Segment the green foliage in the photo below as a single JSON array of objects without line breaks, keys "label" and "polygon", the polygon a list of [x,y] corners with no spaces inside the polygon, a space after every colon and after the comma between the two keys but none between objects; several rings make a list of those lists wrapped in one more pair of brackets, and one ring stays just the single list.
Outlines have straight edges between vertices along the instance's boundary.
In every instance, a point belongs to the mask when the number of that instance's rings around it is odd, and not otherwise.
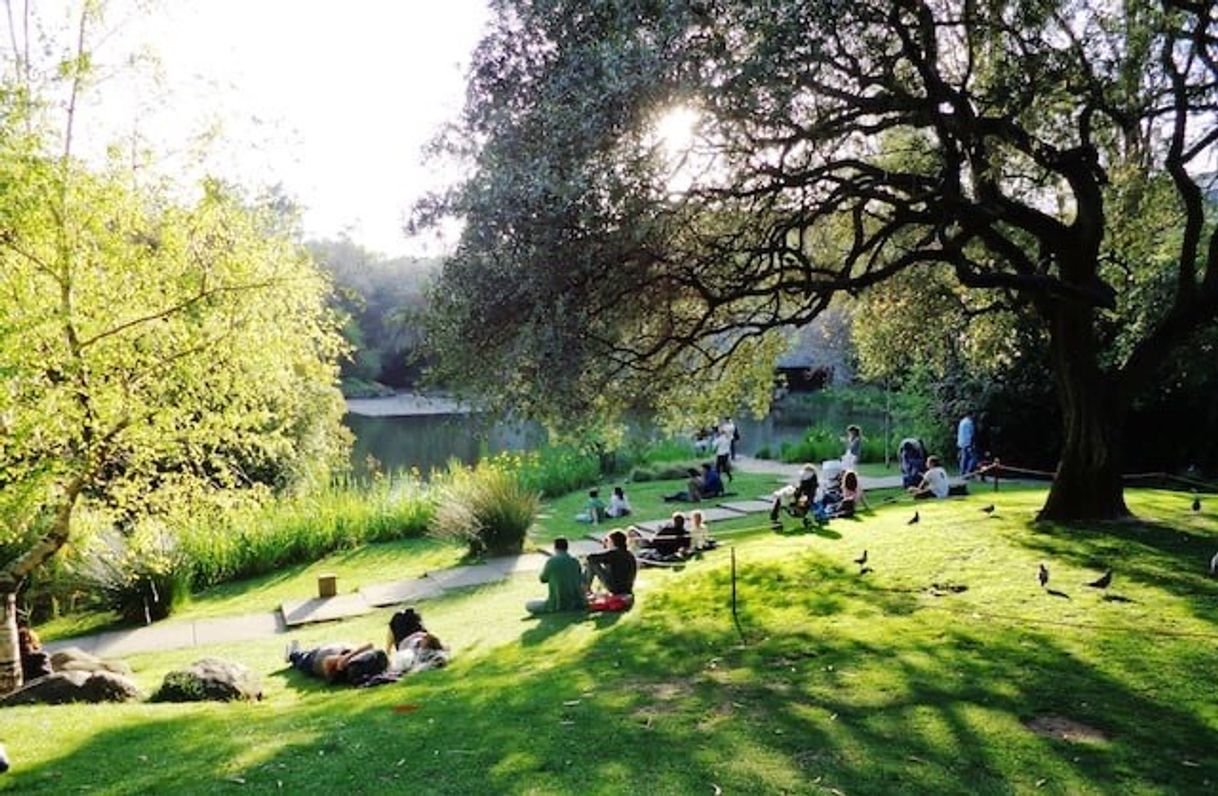
[{"label": "green foliage", "polygon": [[763,445],[754,452],[754,457],[758,459],[769,460],[774,458],[773,452],[768,445]]},{"label": "green foliage", "polygon": [[525,485],[519,474],[503,463],[483,461],[469,469],[455,462],[437,487],[436,510],[428,532],[437,539],[461,541],[468,544],[471,555],[501,555],[521,552],[526,532],[533,526],[540,507],[540,494]]},{"label": "green foliage", "polygon": [[[17,792],[73,792],[109,783],[129,792],[341,791],[372,776],[386,776],[395,790],[454,793],[579,792],[637,792],[645,770],[650,792],[696,793],[717,785],[726,793],[889,793],[980,793],[1206,793],[1218,779],[1218,722],[1213,711],[1215,591],[1196,555],[1218,544],[1214,515],[1187,516],[1188,495],[1131,490],[1136,510],[1174,522],[1046,529],[1029,521],[1044,490],[936,502],[920,526],[906,526],[908,507],[882,507],[871,517],[828,526],[844,535],[736,535],[737,587],[746,643],[737,635],[730,613],[731,565],[725,549],[679,569],[640,572],[635,610],[620,616],[566,616],[522,621],[522,601],[539,594],[535,579],[520,577],[421,604],[427,623],[455,652],[450,668],[414,676],[395,687],[343,690],[284,669],[282,635],[221,646],[133,655],[136,682],[151,693],[168,673],[205,654],[234,655],[264,677],[265,702],[204,710],[192,705],[37,706],[4,710],[5,743],[16,764],[4,784]],[[341,639],[381,639],[391,609],[298,631],[305,646]],[[1096,740],[1047,738],[1028,731],[1033,718],[1070,718],[1104,732]],[[1096,577],[1100,560],[1116,566],[1112,601],[1079,585]],[[1069,611],[1034,583],[1040,560],[1052,569],[1050,587],[1071,594]],[[403,547],[389,571],[417,571],[413,550]],[[864,546],[877,566],[863,578],[851,561]],[[603,748],[607,736],[617,741],[612,758],[583,751]],[[999,506],[993,519],[977,520],[988,502]],[[407,701],[419,708],[408,717],[394,707]],[[157,750],[145,762],[135,750]]]},{"label": "green foliage", "polygon": [[165,618],[188,599],[190,588],[190,556],[180,549],[172,534],[163,529],[151,529],[145,527],[129,538],[113,530],[105,531],[93,540],[92,548],[85,555],[78,576],[100,604],[128,622],[147,623]]},{"label": "green foliage", "polygon": [[387,259],[368,251],[346,238],[336,240],[312,241],[307,246],[322,269],[332,276],[337,289],[329,303],[344,319],[342,331],[352,354],[342,362],[344,393],[350,397],[366,397],[370,394],[361,385],[386,384],[396,387],[410,386],[418,377],[418,364],[414,360],[423,356],[420,331],[411,316],[423,308],[423,289],[437,266],[436,261],[411,258]]},{"label": "green foliage", "polygon": [[[279,221],[271,208],[252,206],[240,195],[213,181],[191,205],[147,189],[135,189],[120,174],[96,174],[69,162],[57,167],[7,140],[0,161],[0,224],[7,230],[0,243],[0,373],[5,387],[0,392],[0,489],[10,537],[22,537],[30,558],[8,558],[26,571],[70,537],[72,515],[80,503],[104,506],[118,526],[201,497],[262,485],[282,491],[328,480],[330,468],[343,462],[348,439],[341,426],[342,402],[334,383],[341,344],[334,319],[324,306],[329,287],[297,245],[275,232]],[[52,515],[56,521],[39,535],[28,530]]]},{"label": "green foliage", "polygon": [[601,475],[600,463],[596,454],[570,445],[551,445],[532,451],[502,452],[484,461],[489,467],[514,473],[523,488],[531,492],[551,497],[580,489],[597,483]]},{"label": "green foliage", "polygon": [[198,516],[181,528],[181,550],[189,565],[192,582],[197,589],[279,570],[286,565],[315,561],[336,550],[349,550],[368,543],[423,536],[434,514],[434,500],[428,489],[410,474],[375,479],[368,484],[340,480],[329,487],[305,494],[281,497],[262,506],[242,506]]}]

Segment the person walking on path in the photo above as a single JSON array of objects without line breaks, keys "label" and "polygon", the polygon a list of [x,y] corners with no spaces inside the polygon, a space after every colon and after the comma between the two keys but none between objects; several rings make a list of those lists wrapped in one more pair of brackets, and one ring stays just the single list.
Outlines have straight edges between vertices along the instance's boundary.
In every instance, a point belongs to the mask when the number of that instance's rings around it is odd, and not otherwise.
[{"label": "person walking on path", "polygon": [[957,432],[957,445],[959,452],[960,477],[967,477],[976,469],[977,461],[975,443],[975,424],[970,411],[966,410],[964,416],[959,422]]},{"label": "person walking on path", "polygon": [[538,614],[584,610],[586,606],[586,597],[583,585],[583,574],[578,560],[568,553],[569,544],[567,538],[559,537],[554,540],[554,553],[546,562],[539,577],[539,581],[548,585],[548,597],[543,600],[531,600],[526,603],[526,610],[533,614]]},{"label": "person walking on path", "polygon": [[726,434],[730,441],[730,459],[735,460],[737,453],[737,444],[740,439],[738,427],[734,422],[731,417],[725,416],[722,424],[720,428],[721,433]]},{"label": "person walking on path", "polygon": [[733,480],[731,461],[733,448],[732,435],[721,428],[714,442],[716,457],[716,470],[730,482]]}]

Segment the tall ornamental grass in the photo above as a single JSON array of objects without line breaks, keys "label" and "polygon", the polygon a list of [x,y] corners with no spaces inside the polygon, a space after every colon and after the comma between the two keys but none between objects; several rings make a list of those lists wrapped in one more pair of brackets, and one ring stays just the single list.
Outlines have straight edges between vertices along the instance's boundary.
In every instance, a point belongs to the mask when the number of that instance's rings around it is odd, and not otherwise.
[{"label": "tall ornamental grass", "polygon": [[208,517],[204,522],[180,530],[181,551],[191,566],[193,586],[197,589],[274,571],[286,565],[316,561],[335,551],[354,548],[368,543],[423,536],[433,515],[435,505],[427,489],[412,475],[376,479],[370,484],[342,481],[318,492],[300,496],[286,496],[260,508],[234,509]]},{"label": "tall ornamental grass", "polygon": [[436,493],[436,505],[429,532],[434,538],[459,541],[468,545],[471,555],[501,555],[521,552],[526,534],[535,522],[541,503],[541,495],[528,484],[519,472],[494,461],[484,461],[469,469],[454,463],[444,478],[433,487]]}]

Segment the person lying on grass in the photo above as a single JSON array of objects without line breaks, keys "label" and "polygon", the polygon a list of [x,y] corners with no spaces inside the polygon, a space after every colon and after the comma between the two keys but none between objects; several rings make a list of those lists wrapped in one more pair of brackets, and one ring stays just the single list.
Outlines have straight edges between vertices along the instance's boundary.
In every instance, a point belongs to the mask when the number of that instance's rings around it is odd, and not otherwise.
[{"label": "person lying on grass", "polygon": [[546,562],[539,577],[539,581],[548,585],[548,597],[543,600],[531,600],[526,603],[526,610],[532,614],[540,614],[567,611],[580,611],[586,609],[586,599],[583,582],[583,575],[579,562],[568,553],[569,545],[567,538],[559,537],[554,540],[554,553]]},{"label": "person lying on grass", "polygon": [[632,594],[634,582],[637,574],[637,562],[633,554],[627,549],[627,535],[618,529],[608,535],[607,540],[609,549],[601,553],[596,553],[588,555],[584,575],[584,590],[591,592],[594,580],[598,578],[609,594],[623,596]]},{"label": "person lying on grass", "polygon": [[371,642],[356,647],[343,643],[332,643],[309,649],[302,649],[298,641],[289,642],[285,657],[294,669],[332,684],[363,685],[386,672],[390,664],[389,657],[385,651],[377,649]]},{"label": "person lying on grass", "polygon": [[703,497],[702,493],[703,485],[699,471],[690,467],[687,471],[688,478],[685,490],[671,495],[662,496],[665,502],[699,502]]}]

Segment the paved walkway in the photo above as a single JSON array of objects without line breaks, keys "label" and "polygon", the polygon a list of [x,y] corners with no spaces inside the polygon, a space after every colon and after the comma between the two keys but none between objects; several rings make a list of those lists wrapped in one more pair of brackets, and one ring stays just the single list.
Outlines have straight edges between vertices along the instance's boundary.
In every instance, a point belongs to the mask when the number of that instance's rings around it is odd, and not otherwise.
[{"label": "paved walkway", "polygon": [[[493,559],[481,564],[461,566],[426,574],[420,578],[368,585],[356,591],[331,598],[316,598],[284,602],[279,610],[248,615],[186,621],[166,621],[139,628],[112,631],[46,643],[51,652],[72,646],[102,657],[117,657],[149,651],[168,650],[257,639],[286,633],[301,625],[364,615],[380,608],[434,598],[452,590],[498,582],[516,575],[539,572],[548,557],[540,552]],[[770,510],[770,500],[743,497],[739,500],[720,504],[705,511],[712,521],[733,519]],[[739,456],[734,464],[741,472],[774,473],[776,488],[783,480],[795,482],[800,466]],[[571,541],[571,554],[581,556],[602,550],[600,543],[589,538]],[[900,487],[900,476],[861,479],[865,489]],[[643,527],[660,526],[666,519],[637,523]]]}]

